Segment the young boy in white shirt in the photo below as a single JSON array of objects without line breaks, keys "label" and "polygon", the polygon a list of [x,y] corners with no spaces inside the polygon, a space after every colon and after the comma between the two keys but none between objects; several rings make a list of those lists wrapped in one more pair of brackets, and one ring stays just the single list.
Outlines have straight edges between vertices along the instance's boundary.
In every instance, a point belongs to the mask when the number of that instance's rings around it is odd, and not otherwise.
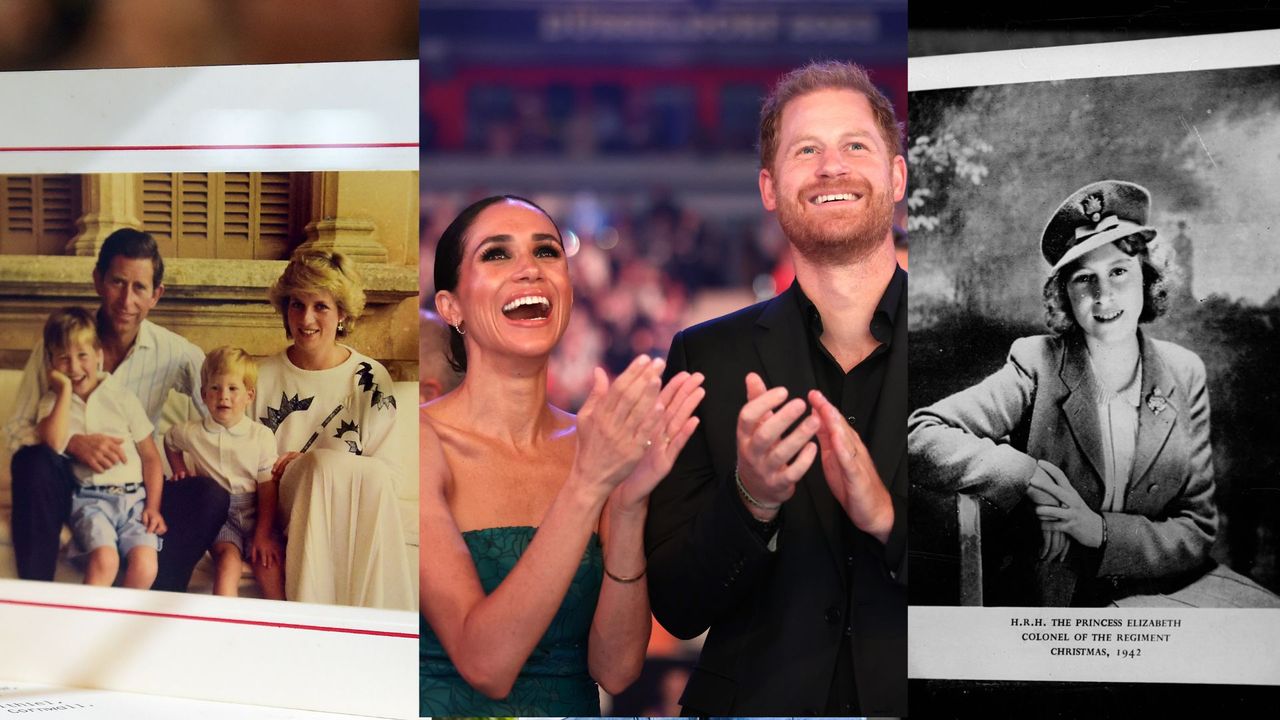
[{"label": "young boy in white shirt", "polygon": [[[271,474],[278,455],[272,431],[246,416],[246,409],[256,395],[257,363],[242,349],[224,345],[208,353],[201,370],[202,399],[209,411],[208,419],[196,419],[170,429],[165,438],[165,450],[176,480],[191,475],[208,476],[231,494],[228,517],[209,550],[216,563],[214,594],[236,597],[244,559],[250,561],[255,575],[267,599],[284,599],[283,551],[274,526],[277,501],[277,484]],[[189,471],[183,453],[190,455],[194,472]]]},{"label": "young boy in white shirt", "polygon": [[126,460],[99,472],[68,458],[65,465],[76,481],[69,520],[78,550],[75,556],[88,556],[85,584],[110,586],[118,576],[121,554],[127,559],[123,586],[148,590],[155,580],[161,536],[167,529],[159,510],[163,483],[162,461],[152,436],[153,427],[139,400],[102,369],[103,355],[93,316],[82,308],[71,307],[52,312],[45,325],[43,335],[49,389],[38,402],[36,431],[39,441],[62,454],[73,434],[98,433],[127,436],[121,446]]}]

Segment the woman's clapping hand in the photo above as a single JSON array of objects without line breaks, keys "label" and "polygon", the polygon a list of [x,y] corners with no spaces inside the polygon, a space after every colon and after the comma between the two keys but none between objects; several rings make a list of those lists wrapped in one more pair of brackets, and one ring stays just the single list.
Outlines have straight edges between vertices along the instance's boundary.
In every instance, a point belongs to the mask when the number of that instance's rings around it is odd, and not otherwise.
[{"label": "woman's clapping hand", "polygon": [[652,440],[666,414],[666,409],[659,399],[664,361],[643,355],[638,357],[611,384],[602,369],[596,368],[594,385],[578,416],[578,443],[571,476],[600,490],[602,499],[630,474],[653,444]]},{"label": "woman's clapping hand", "polygon": [[633,471],[619,487],[617,501],[622,509],[633,509],[645,503],[649,495],[661,480],[670,472],[675,460],[698,425],[699,420],[692,414],[705,395],[705,390],[701,387],[704,377],[701,373],[690,374],[682,371],[671,378],[663,388],[658,399],[658,407],[663,408],[660,426],[647,449]]}]

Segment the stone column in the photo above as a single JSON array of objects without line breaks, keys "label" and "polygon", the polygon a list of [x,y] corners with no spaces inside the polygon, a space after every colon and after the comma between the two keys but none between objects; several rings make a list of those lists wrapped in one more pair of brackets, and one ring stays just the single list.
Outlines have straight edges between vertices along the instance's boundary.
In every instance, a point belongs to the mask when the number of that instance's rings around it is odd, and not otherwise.
[{"label": "stone column", "polygon": [[362,185],[378,173],[318,172],[312,174],[312,194],[310,219],[305,228],[307,239],[298,248],[342,253],[359,263],[386,263],[389,257],[387,248],[379,241],[376,224],[371,219],[355,214],[362,205],[348,198],[361,196]]},{"label": "stone column", "polygon": [[140,196],[135,174],[112,173],[108,174],[86,174],[82,176],[82,205],[85,213],[76,221],[77,233],[67,244],[66,253],[71,255],[96,256],[107,236],[121,228],[141,228],[139,217]]}]

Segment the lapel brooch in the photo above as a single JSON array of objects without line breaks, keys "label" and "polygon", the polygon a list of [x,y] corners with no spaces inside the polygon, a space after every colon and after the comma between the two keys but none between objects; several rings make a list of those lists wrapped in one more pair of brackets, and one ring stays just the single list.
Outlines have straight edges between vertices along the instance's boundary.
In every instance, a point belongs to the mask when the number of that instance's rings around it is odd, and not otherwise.
[{"label": "lapel brooch", "polygon": [[1146,399],[1146,404],[1153,414],[1159,414],[1165,409],[1168,403],[1167,397],[1163,394],[1159,388],[1154,388],[1149,394]]}]

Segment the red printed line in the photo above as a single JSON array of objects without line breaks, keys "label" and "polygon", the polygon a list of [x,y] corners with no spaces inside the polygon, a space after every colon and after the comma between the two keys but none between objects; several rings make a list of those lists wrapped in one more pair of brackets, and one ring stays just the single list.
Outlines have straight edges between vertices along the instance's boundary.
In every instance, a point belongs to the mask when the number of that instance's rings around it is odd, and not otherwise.
[{"label": "red printed line", "polygon": [[250,620],[147,611],[27,601],[4,599],[0,599],[0,604],[109,613],[163,618],[282,628],[287,629],[304,630],[390,637],[408,639],[419,639],[418,633],[404,633],[363,629]]},{"label": "red printed line", "polygon": [[130,145],[108,146],[45,146],[23,147],[0,147],[0,152],[89,152],[112,151],[190,151],[213,150],[264,150],[297,149],[367,149],[390,148],[418,148],[419,142],[397,142],[395,143],[338,143],[316,144],[237,144],[225,145]]}]

